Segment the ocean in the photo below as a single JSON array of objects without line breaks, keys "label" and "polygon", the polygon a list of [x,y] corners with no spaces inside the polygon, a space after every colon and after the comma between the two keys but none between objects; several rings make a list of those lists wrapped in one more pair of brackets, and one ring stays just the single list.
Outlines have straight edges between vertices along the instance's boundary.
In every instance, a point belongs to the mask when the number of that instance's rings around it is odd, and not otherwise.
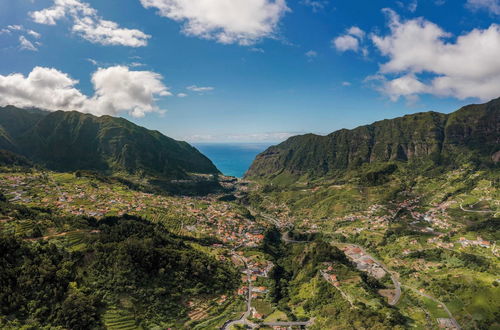
[{"label": "ocean", "polygon": [[196,148],[211,160],[224,175],[241,178],[248,169],[253,161],[256,155],[267,149],[270,146],[274,143],[192,143]]}]

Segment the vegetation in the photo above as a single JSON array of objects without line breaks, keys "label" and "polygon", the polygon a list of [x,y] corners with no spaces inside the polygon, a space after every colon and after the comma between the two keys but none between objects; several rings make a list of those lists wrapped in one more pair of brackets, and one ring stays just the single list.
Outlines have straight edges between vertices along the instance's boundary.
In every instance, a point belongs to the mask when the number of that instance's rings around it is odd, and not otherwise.
[{"label": "vegetation", "polygon": [[[326,136],[309,134],[293,137],[278,145],[271,147],[258,156],[245,176],[250,179],[271,179],[276,183],[287,181],[286,177],[305,177],[309,178],[336,177],[350,169],[356,169],[365,163],[403,161],[428,159],[436,164],[453,167],[466,162],[493,166],[492,156],[499,150],[497,138],[500,113],[500,98],[485,104],[468,106],[448,115],[433,112],[419,113],[389,120],[385,120],[351,130],[342,129]],[[394,171],[394,167],[391,165],[381,171],[373,171],[364,178],[371,183],[380,183],[383,175]]]},{"label": "vegetation", "polygon": [[124,119],[107,116],[97,117],[87,114],[59,111],[50,113],[36,110],[26,110],[9,106],[0,109],[0,147],[24,156],[50,169],[61,171],[94,170],[106,173],[123,173],[134,174],[140,177],[149,176],[159,179],[184,179],[189,177],[189,173],[218,174],[219,172],[210,160],[189,144],[171,139],[156,131],[151,131],[136,125]]},{"label": "vegetation", "polygon": [[212,257],[193,248],[168,232],[161,226],[136,217],[110,217],[99,220],[79,217],[59,217],[43,211],[0,202],[0,214],[12,218],[11,222],[23,222],[33,218],[35,223],[47,228],[65,228],[63,235],[53,234],[54,239],[47,238],[31,239],[29,229],[14,236],[4,232],[0,235],[1,265],[0,280],[1,321],[5,327],[23,323],[32,327],[57,326],[69,329],[87,329],[105,326],[111,329],[160,326],[180,326],[187,318],[187,300],[200,296],[207,297],[232,292],[239,282],[238,274],[230,265],[217,261]]},{"label": "vegetation", "polygon": [[320,239],[308,244],[285,245],[279,240],[273,240],[273,248],[269,252],[274,254],[276,265],[271,273],[270,277],[274,279],[274,285],[271,289],[271,295],[281,311],[286,311],[290,320],[301,320],[316,319],[311,329],[344,328],[386,328],[403,329],[406,323],[405,319],[397,310],[387,306],[377,294],[372,290],[374,279],[366,276],[362,276],[361,288],[370,298],[378,302],[374,307],[359,301],[361,308],[354,308],[346,301],[335,287],[321,276],[320,270],[325,269],[325,263],[334,265],[335,269],[342,269],[342,276],[359,278],[361,274],[351,264],[342,251]]}]

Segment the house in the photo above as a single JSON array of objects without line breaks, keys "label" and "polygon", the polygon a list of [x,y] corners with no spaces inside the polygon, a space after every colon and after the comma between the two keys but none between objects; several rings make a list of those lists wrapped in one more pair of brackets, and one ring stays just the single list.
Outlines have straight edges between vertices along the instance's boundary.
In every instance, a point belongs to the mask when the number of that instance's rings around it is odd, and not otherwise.
[{"label": "house", "polygon": [[267,292],[267,291],[266,287],[261,286],[259,287],[254,287],[252,288],[252,292],[263,293]]},{"label": "house", "polygon": [[486,248],[490,247],[490,242],[488,241],[481,241],[479,245],[482,247],[486,247]]}]

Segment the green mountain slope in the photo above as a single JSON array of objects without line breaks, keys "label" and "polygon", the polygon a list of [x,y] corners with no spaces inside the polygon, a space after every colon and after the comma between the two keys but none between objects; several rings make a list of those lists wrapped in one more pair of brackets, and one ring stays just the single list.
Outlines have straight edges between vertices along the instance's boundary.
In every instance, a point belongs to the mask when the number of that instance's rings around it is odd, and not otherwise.
[{"label": "green mountain slope", "polygon": [[9,203],[0,195],[0,218],[9,220],[0,224],[0,289],[0,329],[124,329],[180,328],[188,319],[188,300],[215,297],[233,292],[239,283],[239,275],[232,266],[192,247],[192,243],[175,237],[162,226],[133,216],[111,217],[100,219],[55,215],[49,210],[35,209]]},{"label": "green mountain slope", "polygon": [[358,167],[364,164],[394,161],[405,161],[417,159],[430,159],[439,164],[453,164],[464,161],[488,163],[500,149],[500,98],[485,104],[467,106],[449,115],[433,112],[419,113],[389,120],[385,120],[351,130],[343,129],[324,136],[310,134],[293,137],[278,145],[270,148],[258,155],[246,175],[247,179],[270,178],[281,175],[320,177],[334,174]]},{"label": "green mountain slope", "polygon": [[189,173],[216,174],[219,172],[211,161],[189,144],[169,138],[156,131],[147,130],[124,119],[107,116],[98,117],[87,114],[59,111],[51,113],[20,109],[9,106],[0,109],[0,147],[23,155],[51,169],[62,171],[87,170],[95,170],[112,173],[123,172],[134,174],[144,174],[156,177],[174,179],[185,178]]}]

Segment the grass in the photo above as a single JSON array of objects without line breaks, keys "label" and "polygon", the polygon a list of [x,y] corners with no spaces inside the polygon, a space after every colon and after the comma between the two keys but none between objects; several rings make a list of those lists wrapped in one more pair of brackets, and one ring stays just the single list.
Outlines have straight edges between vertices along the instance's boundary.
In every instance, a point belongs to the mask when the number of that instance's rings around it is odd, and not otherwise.
[{"label": "grass", "polygon": [[252,301],[252,307],[254,307],[257,311],[259,313],[263,315],[270,315],[274,310],[272,304],[264,300],[260,299],[255,299],[253,300]]},{"label": "grass", "polygon": [[69,233],[65,236],[68,247],[70,249],[73,251],[77,251],[85,248],[86,246],[86,234],[81,232],[72,232],[70,233]]},{"label": "grass", "polygon": [[282,321],[286,321],[288,320],[287,316],[284,312],[277,310],[276,310],[265,318],[264,321],[265,322],[273,322]]},{"label": "grass", "polygon": [[439,304],[432,300],[426,297],[421,296],[421,299],[425,307],[433,317],[434,318],[448,318],[449,316],[446,312],[442,307],[439,307]]},{"label": "grass", "polygon": [[112,330],[132,330],[141,329],[137,324],[135,319],[132,314],[125,310],[121,310],[114,308],[109,308],[105,313],[103,317],[104,323],[107,329]]}]

